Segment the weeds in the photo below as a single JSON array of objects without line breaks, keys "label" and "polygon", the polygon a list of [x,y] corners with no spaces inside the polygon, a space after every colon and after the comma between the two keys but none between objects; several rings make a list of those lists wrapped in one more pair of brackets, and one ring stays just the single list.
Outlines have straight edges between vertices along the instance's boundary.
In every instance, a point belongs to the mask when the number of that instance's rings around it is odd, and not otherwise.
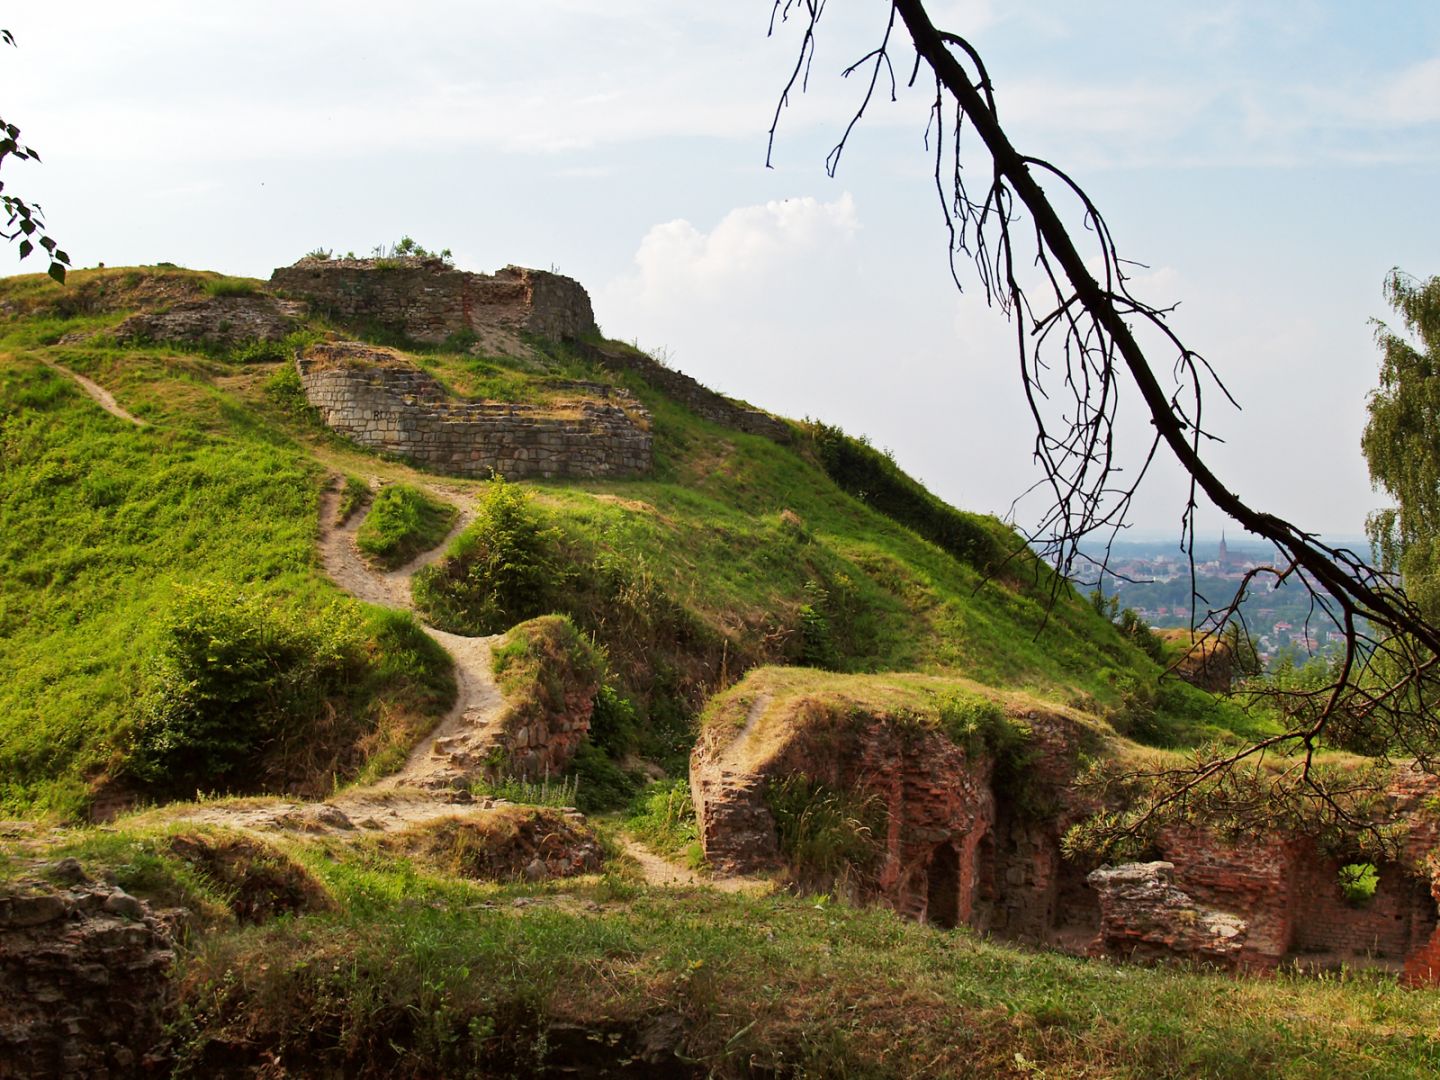
[{"label": "weeds", "polygon": [[471,794],[498,798],[520,804],[558,808],[573,808],[577,806],[580,783],[579,778],[572,776],[552,779],[547,773],[542,779],[534,780],[508,775],[495,780],[478,780],[471,785]]},{"label": "weeds", "polygon": [[664,855],[688,855],[693,863],[699,854],[697,821],[688,781],[682,778],[668,781],[654,781],[633,800],[626,817],[626,827],[654,850]]},{"label": "weeds", "polygon": [[[260,284],[252,279],[222,276],[206,280],[203,287],[208,295],[219,298],[230,297],[247,297],[259,294],[261,290]],[[163,266],[168,264],[157,264]]]},{"label": "weeds", "polygon": [[885,834],[886,809],[882,800],[876,795],[834,790],[801,774],[793,774],[769,785],[765,799],[775,820],[780,852],[802,885],[827,887],[839,878],[854,875],[863,881],[873,875],[883,848],[879,838]]}]

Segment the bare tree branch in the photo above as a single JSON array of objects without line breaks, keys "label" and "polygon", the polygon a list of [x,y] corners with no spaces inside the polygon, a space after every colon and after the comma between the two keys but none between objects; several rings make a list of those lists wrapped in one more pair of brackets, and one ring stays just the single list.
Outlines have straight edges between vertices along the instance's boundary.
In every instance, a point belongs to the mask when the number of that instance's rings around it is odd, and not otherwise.
[{"label": "bare tree branch", "polygon": [[[1035,426],[1034,454],[1042,469],[1048,508],[1031,539],[1066,579],[1093,560],[1081,547],[1102,540],[1101,573],[1139,487],[1163,448],[1186,472],[1189,488],[1180,520],[1182,543],[1190,558],[1193,627],[1216,634],[1237,620],[1245,593],[1260,579],[1301,582],[1312,596],[1311,617],[1324,616],[1345,629],[1344,651],[1327,683],[1279,703],[1274,689],[1252,693],[1252,700],[1278,704],[1291,720],[1284,732],[1236,752],[1209,754],[1169,780],[1168,792],[1157,795],[1149,817],[1163,814],[1242,766],[1282,751],[1296,756],[1278,775],[1332,806],[1337,820],[1358,820],[1335,794],[1344,787],[1314,767],[1314,754],[1334,724],[1352,735],[1379,732],[1377,751],[1399,748],[1428,765],[1440,743],[1440,724],[1433,709],[1440,635],[1395,579],[1348,549],[1324,544],[1317,536],[1244,501],[1211,469],[1204,452],[1215,436],[1204,428],[1205,390],[1211,387],[1236,404],[1208,362],[1180,339],[1166,320],[1173,309],[1152,306],[1131,294],[1124,260],[1101,212],[1078,183],[1055,164],[1015,149],[999,120],[993,82],[977,50],[964,37],[935,28],[922,0],[889,0],[888,22],[880,44],[844,71],[869,70],[869,86],[825,165],[832,175],[847,142],[870,103],[882,72],[889,75],[893,100],[896,18],[908,30],[915,52],[909,84],[928,66],[936,86],[926,130],[956,284],[962,285],[960,262],[970,262],[987,300],[1014,322],[1023,391]],[[1251,569],[1230,601],[1213,608],[1199,593],[1194,557],[1195,515],[1201,497],[1275,549],[1275,565]],[[799,59],[776,109],[767,161],[789,92],[808,78],[823,1],[776,0],[772,21],[798,14],[805,25]],[[1152,433],[1138,468],[1125,471],[1116,456],[1121,404],[1137,395]],[[980,139],[989,170],[967,171],[961,145],[968,130]],[[1068,227],[1048,183],[1078,219],[1078,230]],[[1156,373],[1161,356],[1169,359],[1170,390]],[[1082,233],[1089,239],[1088,260],[1074,239]]]}]

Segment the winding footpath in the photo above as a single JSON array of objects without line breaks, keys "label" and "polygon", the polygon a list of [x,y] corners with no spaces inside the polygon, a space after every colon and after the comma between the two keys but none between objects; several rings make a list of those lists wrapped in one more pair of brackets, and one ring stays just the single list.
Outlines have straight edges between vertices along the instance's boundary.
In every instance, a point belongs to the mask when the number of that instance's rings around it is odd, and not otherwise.
[{"label": "winding footpath", "polygon": [[[497,724],[506,703],[492,672],[492,645],[504,635],[468,637],[439,630],[421,621],[421,628],[451,656],[457,684],[457,699],[433,731],[413,748],[401,770],[372,784],[350,788],[320,802],[256,797],[157,810],[163,818],[252,830],[338,835],[394,831],[442,818],[482,814],[505,800],[472,798],[467,789],[501,739]],[[453,537],[469,525],[475,516],[462,491],[426,484],[427,493],[457,509],[453,528],[437,545],[395,570],[377,571],[361,554],[354,540],[369,511],[368,504],[341,521],[337,476],[319,498],[319,551],[324,572],[341,588],[362,602],[414,613],[411,583],[416,572],[439,559]],[[711,887],[726,891],[762,891],[772,887],[765,881],[739,876],[708,876],[666,859],[627,836],[621,842],[648,884],[666,887]],[[76,385],[110,415],[141,428],[147,423],[124,409],[104,386],[48,359],[44,363]],[[756,702],[744,734],[748,736],[766,702]]]},{"label": "winding footpath", "polygon": [[[456,701],[432,732],[415,747],[399,771],[372,784],[347,789],[319,803],[256,797],[194,807],[182,813],[185,820],[235,827],[336,834],[357,831],[392,831],[443,817],[482,812],[504,800],[473,800],[466,790],[499,740],[498,721],[506,703],[492,673],[492,644],[502,636],[466,637],[437,630],[421,622],[422,629],[452,657],[457,685]],[[474,511],[462,503],[461,493],[434,486],[426,488],[429,494],[456,507],[457,519],[451,531],[433,548],[393,571],[375,570],[360,553],[354,540],[370,508],[360,508],[345,521],[339,521],[340,497],[333,482],[320,498],[319,552],[326,575],[358,600],[396,610],[415,611],[409,586],[416,571],[440,558],[452,538],[473,520]]]}]

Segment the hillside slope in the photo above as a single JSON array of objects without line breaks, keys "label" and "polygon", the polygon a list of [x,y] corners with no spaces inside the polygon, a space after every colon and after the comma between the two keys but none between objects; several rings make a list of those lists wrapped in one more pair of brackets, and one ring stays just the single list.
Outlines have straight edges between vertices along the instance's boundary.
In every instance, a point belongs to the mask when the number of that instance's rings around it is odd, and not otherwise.
[{"label": "hillside slope", "polygon": [[[115,334],[129,316],[206,298],[259,296],[260,284],[168,268],[77,272],[65,290],[41,278],[10,278],[0,291],[4,476],[0,523],[4,580],[0,610],[0,808],[80,813],[95,793],[173,793],[144,768],[144,729],[164,703],[165,661],[199,607],[237,604],[257,621],[255,633],[290,633],[298,648],[332,657],[300,674],[305,707],[271,703],[262,762],[235,762],[205,780],[220,790],[311,790],[359,772],[383,724],[419,735],[449,703],[445,662],[408,617],[358,607],[322,574],[315,548],[318,492],[338,472],[372,485],[425,480],[403,462],[381,459],[322,429],[301,397],[285,358],[328,328],[312,319],[283,341],[223,340],[184,345]],[[635,752],[679,766],[704,699],[758,663],[810,663],[847,671],[945,671],[1091,708],[1113,708],[1155,682],[1159,669],[1067,589],[1050,608],[1048,573],[1024,552],[990,576],[840,489],[824,468],[827,430],[797,426],[789,446],[709,422],[635,374],[596,365],[592,350],[535,341],[525,357],[487,357],[427,346],[412,356],[458,393],[500,400],[539,401],[573,378],[626,385],[652,413],[656,468],[648,479],[604,482],[544,481],[524,485],[544,536],[546,572],[520,616],[562,609],[609,650],[613,682],[637,721],[611,749],[616,757]],[[1150,733],[1173,743],[1236,720],[1183,690],[1169,690]],[[946,511],[1004,555],[1020,542],[997,522]],[[103,411],[67,373],[103,386],[143,427]],[[845,439],[851,457],[868,454],[896,485],[914,485],[872,450]],[[241,687],[212,688],[236,710],[256,709]],[[443,611],[444,574],[437,574],[430,616],[452,630]],[[481,493],[484,483],[448,481],[453,491]]]},{"label": "hillside slope", "polygon": [[[1118,966],[1010,946],[840,901],[858,895],[845,835],[873,862],[883,832],[864,791],[884,770],[931,802],[951,784],[990,817],[992,885],[1037,872],[1034,820],[1082,755],[1146,755],[1253,732],[1260,723],[1172,678],[1088,602],[1054,581],[1002,523],[945,506],[864,441],[723,402],[616,341],[553,342],[507,334],[421,346],[374,325],[338,326],[247,280],[166,267],[74,272],[65,290],[38,276],[0,280],[0,816],[0,864],[0,980],[23,991],[0,999],[0,1060],[121,1075],[1135,1076],[1431,1076],[1440,1065],[1440,1004],[1381,975],[1246,977]],[[339,334],[394,348],[456,397],[565,417],[621,388],[645,415],[654,468],[639,479],[509,481],[440,477],[336,435],[308,404],[294,357]],[[789,895],[778,871],[714,881],[704,865],[675,865],[703,839],[683,774],[698,736],[720,779],[778,770],[787,755],[831,788],[776,781],[761,803],[813,857],[812,895]],[[592,808],[634,802],[626,819],[588,820],[570,805]],[[1054,873],[1078,892],[1086,868],[1070,864]],[[936,836],[910,835],[929,860]]]}]

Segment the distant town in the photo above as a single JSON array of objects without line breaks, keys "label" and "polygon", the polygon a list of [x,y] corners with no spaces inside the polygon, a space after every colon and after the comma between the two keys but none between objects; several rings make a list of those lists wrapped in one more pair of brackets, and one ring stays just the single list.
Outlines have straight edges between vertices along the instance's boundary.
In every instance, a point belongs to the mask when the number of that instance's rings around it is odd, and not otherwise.
[{"label": "distant town", "polygon": [[[1230,542],[1222,535],[1221,540],[1196,543],[1192,599],[1191,562],[1175,541],[1117,541],[1111,549],[1105,573],[1097,579],[1100,556],[1093,552],[1088,588],[1099,587],[1106,597],[1117,597],[1120,607],[1132,609],[1153,628],[1185,627],[1203,621],[1208,611],[1228,605],[1250,569],[1276,564],[1273,549]],[[1296,664],[1333,653],[1344,639],[1338,625],[1316,606],[1304,585],[1292,580],[1277,586],[1272,575],[1259,575],[1252,581],[1239,611],[1261,662],[1268,669],[1287,659]],[[1340,541],[1364,554],[1369,548],[1363,539]],[[1085,573],[1076,571],[1077,581],[1086,579]]]}]

